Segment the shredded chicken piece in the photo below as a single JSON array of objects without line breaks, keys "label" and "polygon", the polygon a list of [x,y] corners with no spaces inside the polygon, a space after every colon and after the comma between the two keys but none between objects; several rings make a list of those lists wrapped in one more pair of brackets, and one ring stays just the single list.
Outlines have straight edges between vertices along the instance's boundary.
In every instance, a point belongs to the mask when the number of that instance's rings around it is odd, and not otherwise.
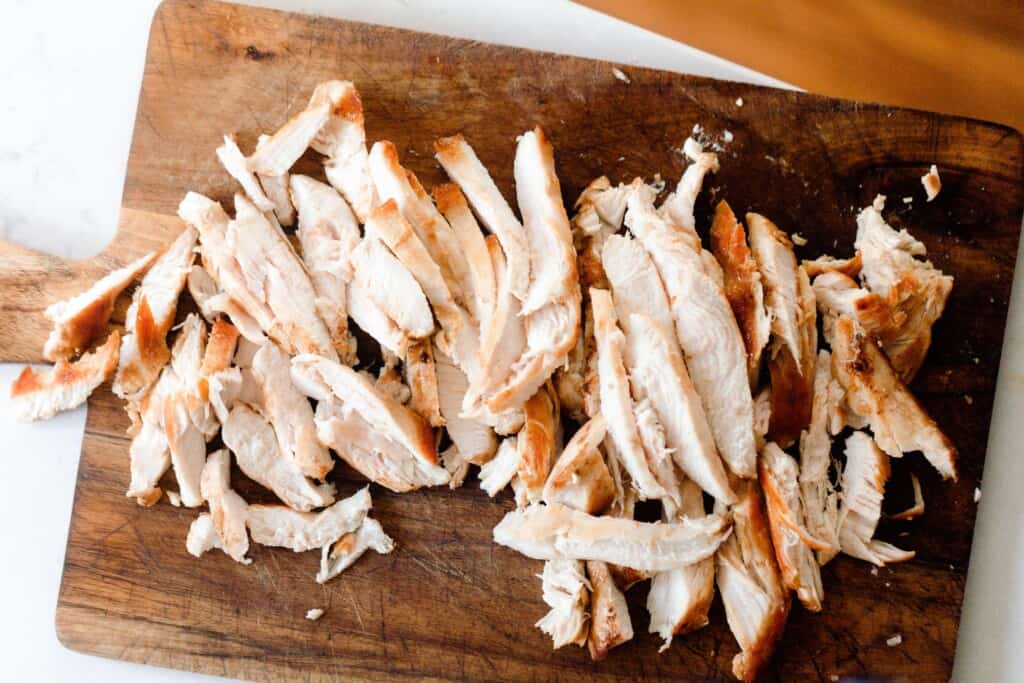
[{"label": "shredded chicken piece", "polygon": [[110,377],[116,367],[120,342],[120,334],[115,329],[108,337],[104,344],[73,362],[60,359],[50,371],[41,373],[30,367],[25,367],[12,385],[10,395],[16,418],[23,421],[48,419],[60,412],[73,409],[83,404],[97,387]]},{"label": "shredded chicken piece", "polygon": [[[664,640],[659,652],[669,648],[674,635],[680,635],[704,627],[708,622],[708,611],[714,596],[714,560],[709,558],[699,562],[657,573],[651,579],[651,585],[647,600],[647,609],[650,615],[649,633],[657,633]],[[685,479],[679,483],[683,505],[680,510],[670,511],[663,507],[663,521],[670,523],[684,517],[698,518],[705,515],[703,496],[699,486],[691,480]]]},{"label": "shredded chicken piece", "polygon": [[631,314],[642,314],[670,332],[675,328],[667,295],[653,263],[641,244],[636,240],[624,235],[612,235],[607,238],[601,253],[603,269],[612,289],[617,315],[623,326],[628,329]]},{"label": "shredded chicken piece", "polygon": [[448,448],[443,451],[440,456],[442,465],[449,475],[449,488],[453,490],[462,487],[469,472],[469,468],[470,462],[462,456],[457,447],[453,443]]},{"label": "shredded chicken piece", "polygon": [[[296,214],[289,192],[290,182],[290,173],[286,173],[278,175],[272,175],[258,174],[257,177],[261,188],[272,205],[274,214],[280,225],[289,226],[295,222]],[[257,140],[257,149],[269,142],[270,136],[261,134]]]},{"label": "shredded chicken piece", "polygon": [[353,252],[352,256],[355,269],[355,281],[407,337],[418,339],[429,337],[435,329],[433,315],[426,298],[417,281],[404,264],[377,237],[366,237]]},{"label": "shredded chicken piece", "polygon": [[590,584],[586,576],[583,562],[571,560],[552,560],[545,563],[541,577],[543,600],[550,608],[549,612],[534,625],[552,637],[554,650],[569,644],[583,645],[587,642],[589,619],[588,608],[590,604]]},{"label": "shredded chicken piece", "polygon": [[252,560],[245,557],[249,548],[249,541],[246,529],[246,522],[248,514],[248,505],[230,486],[230,455],[227,450],[221,449],[209,455],[202,472],[200,486],[203,498],[209,503],[211,520],[216,531],[220,547],[237,562],[244,564],[250,564]]},{"label": "shredded chicken piece", "polygon": [[733,535],[722,544],[716,556],[716,579],[725,608],[727,622],[742,651],[733,658],[733,674],[740,680],[753,681],[771,658],[777,641],[781,637],[789,611],[789,594],[784,590],[779,574],[761,493],[756,482],[737,482],[735,489],[740,500],[730,508],[733,514]]},{"label": "shredded chicken piece", "polygon": [[529,501],[534,503],[541,498],[542,491],[556,457],[557,439],[557,431],[560,421],[559,405],[553,387],[548,383],[524,404],[525,422],[518,435],[517,446],[519,453],[517,474],[520,480],[525,485]]},{"label": "shredded chicken piece", "polygon": [[489,254],[483,233],[472,213],[465,197],[457,185],[453,183],[447,183],[434,188],[433,193],[438,209],[449,223],[457,241],[457,246],[464,256],[467,269],[467,276],[463,283],[464,303],[476,322],[481,328],[485,327],[496,304],[497,288],[493,264]]},{"label": "shredded chicken piece", "polygon": [[152,265],[133,295],[133,301],[125,316],[126,334],[121,343],[119,364],[113,385],[114,394],[131,401],[138,400],[153,384],[170,357],[166,336],[173,322],[179,297],[190,272],[197,236],[195,229],[187,228]]},{"label": "shredded chicken piece", "polygon": [[846,439],[845,448],[847,462],[842,474],[841,484],[843,489],[839,532],[840,546],[843,553],[881,566],[891,563],[908,561],[915,556],[915,552],[903,550],[883,541],[873,539],[880,517],[885,485],[890,475],[888,456],[879,449],[874,439],[863,432],[854,432]]},{"label": "shredded chicken piece", "polygon": [[591,589],[591,617],[588,647],[592,660],[603,661],[610,650],[632,639],[633,629],[625,597],[615,584],[606,563],[598,561],[588,561],[586,565]]},{"label": "shredded chicken piece", "polygon": [[816,553],[819,564],[824,565],[838,553],[838,495],[830,479],[831,451],[832,442],[828,428],[830,401],[838,388],[838,383],[832,378],[831,355],[823,350],[818,353],[815,369],[812,414],[809,426],[801,435],[799,444],[800,458],[799,482],[806,525],[809,534],[827,544],[828,549],[818,549]]},{"label": "shredded chicken piece", "polygon": [[595,517],[556,503],[551,505],[533,504],[524,509],[509,512],[494,529],[494,541],[535,559],[574,559],[597,560],[649,571],[661,571],[696,562],[711,556],[730,532],[731,520],[729,514],[717,514],[698,519],[687,518],[668,524],[652,524],[614,517]]},{"label": "shredded chicken piece", "polygon": [[374,300],[367,288],[360,284],[359,280],[353,280],[350,284],[347,295],[348,312],[353,321],[364,331],[378,342],[383,349],[395,355],[403,355],[410,341],[406,332],[400,328]]},{"label": "shredded chicken piece", "polygon": [[692,162],[687,168],[680,180],[676,189],[664,202],[661,211],[671,222],[684,232],[696,235],[696,227],[694,215],[694,206],[705,176],[709,172],[713,173],[719,171],[719,162],[716,154],[703,152],[702,146],[692,138],[688,138],[684,145],[685,154]]},{"label": "shredded chicken piece", "polygon": [[853,320],[841,315],[835,323],[833,336],[831,340],[833,373],[846,392],[847,402],[852,410],[867,419],[878,444],[890,457],[901,457],[905,452],[920,451],[944,478],[956,479],[956,449],[902,383],[874,341],[861,330]]},{"label": "shredded chicken piece", "polygon": [[906,321],[901,325],[892,327],[888,335],[879,334],[879,340],[893,367],[904,382],[909,382],[916,374],[923,362],[931,342],[932,327],[941,315],[953,286],[953,277],[944,274],[927,261],[921,261],[914,257],[926,255],[926,247],[904,230],[898,232],[886,223],[879,208],[872,206],[862,210],[856,219],[858,227],[855,247],[861,252],[863,263],[861,278],[869,290],[884,298],[895,313]]},{"label": "shredded chicken piece", "polygon": [[372,429],[407,451],[424,465],[437,466],[437,454],[433,433],[429,425],[413,411],[377,391],[370,379],[346,366],[323,358],[307,354],[292,358],[292,378],[298,388],[308,396],[321,401],[332,397],[352,408]]},{"label": "shredded chicken piece", "polygon": [[811,260],[803,260],[802,264],[808,275],[812,280],[820,275],[830,272],[837,272],[852,278],[859,276],[862,266],[862,256],[858,250],[852,258],[840,259],[827,255]]},{"label": "shredded chicken piece", "polygon": [[653,208],[653,192],[645,186],[636,184],[629,199],[625,222],[639,239],[657,267],[667,291],[675,320],[675,331],[685,356],[688,371],[702,403],[721,456],[733,472],[743,477],[753,477],[755,473],[755,449],[753,429],[753,409],[748,377],[744,343],[722,285],[706,272],[706,260],[701,257],[700,241],[695,232],[688,232],[664,220]]},{"label": "shredded chicken piece", "polygon": [[599,448],[607,433],[607,424],[603,416],[599,414],[587,422],[576,431],[555,463],[543,489],[542,498],[546,504],[559,503],[590,514],[600,514],[608,508],[615,495],[614,483]]},{"label": "shredded chicken piece", "polygon": [[930,202],[936,198],[941,190],[942,185],[937,166],[932,164],[927,174],[921,176],[921,181],[926,193],[927,201]]},{"label": "shredded chicken piece", "polygon": [[784,452],[773,442],[768,442],[762,450],[759,460],[759,479],[765,496],[770,527],[777,560],[784,585],[796,592],[800,601],[808,610],[816,612],[821,610],[823,594],[819,565],[814,554],[816,550],[828,552],[832,550],[831,546],[810,536],[805,529],[805,517],[804,506],[798,481],[799,469],[795,460]]},{"label": "shredded chicken piece", "polygon": [[356,361],[356,341],[348,329],[348,286],[353,276],[352,253],[360,241],[359,226],[349,206],[333,188],[304,175],[293,175],[290,180],[291,196],[298,214],[298,228],[296,233],[301,247],[303,261],[307,267],[317,296],[316,303],[317,309],[328,329],[334,346],[343,362],[352,366]]},{"label": "shredded chicken piece", "polygon": [[626,338],[618,327],[611,296],[606,290],[590,289],[590,298],[594,316],[599,368],[601,409],[607,421],[609,436],[614,443],[620,458],[641,498],[662,498],[668,494],[662,483],[658,481],[643,445],[635,413],[623,356],[626,345]]},{"label": "shredded chicken piece", "polygon": [[772,338],[768,362],[772,385],[772,411],[768,437],[784,447],[789,446],[810,421],[812,397],[813,371],[817,345],[814,295],[805,272],[799,267],[788,235],[763,216],[749,212],[746,217],[750,232],[750,246],[764,284],[766,308],[770,314]]},{"label": "shredded chicken piece", "polygon": [[386,534],[378,521],[367,516],[357,530],[344,535],[332,544],[325,544],[322,549],[320,569],[316,577],[317,582],[323,584],[342,573],[370,549],[380,554],[389,554],[395,549],[395,542]]},{"label": "shredded chicken piece", "polygon": [[439,409],[449,436],[456,447],[461,457],[474,464],[483,464],[493,456],[498,446],[494,431],[491,427],[475,419],[465,418],[461,415],[463,400],[470,385],[463,371],[450,358],[438,352],[435,356],[435,363]]},{"label": "shredded chicken piece", "polygon": [[[916,474],[910,473],[914,498],[914,504],[910,507],[900,512],[888,516],[890,519],[903,520],[913,519],[924,514],[925,510],[925,504],[921,488],[920,482]],[[978,496],[975,496],[976,503]]]},{"label": "shredded chicken piece", "polygon": [[93,341],[100,337],[105,331],[117,297],[135,280],[147,270],[156,258],[157,252],[152,252],[122,267],[107,274],[86,291],[66,300],[53,303],[46,308],[43,315],[55,325],[44,345],[43,357],[52,362],[69,359],[89,348]]},{"label": "shredded chicken piece", "polygon": [[248,197],[259,210],[265,212],[274,212],[275,206],[265,194],[262,186],[254,173],[249,169],[246,158],[239,148],[234,135],[224,135],[222,145],[216,149],[217,156],[224,168],[241,186]]},{"label": "shredded chicken piece", "polygon": [[192,556],[199,557],[211,550],[223,548],[211,515],[205,512],[197,516],[190,525],[186,541],[186,549]]},{"label": "shredded chicken piece", "polygon": [[406,353],[405,366],[406,382],[410,390],[410,398],[409,407],[418,414],[432,426],[441,428],[445,423],[440,411],[440,405],[438,379],[432,342],[428,339],[411,343]]},{"label": "shredded chicken piece", "polygon": [[329,452],[318,440],[314,423],[313,410],[306,397],[294,385],[291,378],[290,359],[275,343],[268,342],[253,356],[252,365],[253,375],[262,393],[261,408],[263,414],[274,428],[281,454],[292,461],[307,477],[323,480],[334,464]]},{"label": "shredded chicken piece", "polygon": [[367,420],[354,403],[349,401],[342,402],[331,395],[319,399],[315,415],[318,436],[321,442],[333,449],[349,465],[369,479],[395,492],[404,492],[428,486],[440,486],[450,483],[450,474],[442,467],[424,462],[410,451],[407,447]]},{"label": "shredded chicken piece", "polygon": [[492,498],[509,485],[518,472],[520,465],[520,454],[516,437],[509,437],[502,440],[494,457],[480,467],[479,475],[480,487]]},{"label": "shredded chicken piece", "polygon": [[451,179],[457,183],[480,219],[490,232],[494,234],[500,242],[508,263],[510,292],[520,301],[525,301],[530,282],[530,253],[526,229],[517,219],[473,149],[460,134],[437,140],[434,144],[437,159]]},{"label": "shredded chicken piece", "polygon": [[752,390],[757,386],[761,364],[762,353],[769,340],[771,329],[771,320],[765,308],[764,293],[761,276],[747,243],[747,238],[743,226],[737,219],[730,206],[724,200],[717,203],[710,234],[712,252],[723,269],[725,294],[736,318],[746,348],[748,374]]},{"label": "shredded chicken piece", "polygon": [[372,505],[368,485],[351,496],[334,503],[318,513],[299,511],[280,505],[250,505],[247,522],[252,541],[261,545],[286,548],[299,552],[319,549],[334,543],[346,534],[356,531],[364,522]]},{"label": "shredded chicken piece", "polygon": [[469,265],[454,231],[423,188],[415,174],[401,166],[395,145],[387,140],[374,143],[369,155],[370,173],[381,201],[394,200],[398,210],[411,227],[432,262],[436,264],[451,297],[468,309],[472,284],[469,279]]},{"label": "shredded chicken piece", "polygon": [[310,481],[293,461],[282,454],[274,431],[269,423],[247,406],[237,404],[231,411],[222,429],[222,437],[226,446],[231,450],[241,471],[251,479],[271,490],[287,505],[295,510],[306,511],[331,504],[334,499],[334,487],[328,484],[317,485]]},{"label": "shredded chicken piece", "polygon": [[312,608],[306,612],[305,618],[308,620],[315,621],[319,620],[324,614],[324,610],[321,608]]}]

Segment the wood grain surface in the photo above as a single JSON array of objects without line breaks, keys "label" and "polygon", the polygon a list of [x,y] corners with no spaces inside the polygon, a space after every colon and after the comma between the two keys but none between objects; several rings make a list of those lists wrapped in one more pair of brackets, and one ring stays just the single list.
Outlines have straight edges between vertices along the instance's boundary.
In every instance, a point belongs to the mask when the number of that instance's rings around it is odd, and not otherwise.
[{"label": "wood grain surface", "polygon": [[[674,182],[684,166],[678,149],[696,122],[710,134],[733,133],[698,208],[698,226],[707,226],[711,197],[726,197],[737,212],[755,209],[810,240],[800,255],[851,252],[855,212],[880,192],[890,196],[888,217],[923,240],[937,266],[956,277],[956,286],[914,391],[962,452],[961,480],[945,484],[915,455],[895,463],[892,507],[902,506],[909,468],[921,474],[928,509],[921,520],[883,525],[882,536],[919,553],[916,561],[872,574],[868,565],[842,557],[825,567],[825,611],[815,616],[795,607],[783,642],[765,678],[828,680],[831,675],[870,675],[927,681],[949,678],[975,514],[973,491],[981,476],[1022,210],[1022,140],[1018,133],[990,123],[625,67],[630,83],[617,79],[605,63],[227,4],[172,0],[161,6],[154,20],[126,178],[120,232],[111,247],[97,260],[71,264],[0,244],[0,359],[37,360],[46,329],[40,311],[53,300],[86,287],[97,275],[169,240],[180,227],[173,211],[188,188],[225,200],[236,190],[213,155],[223,133],[236,131],[244,149],[301,108],[316,82],[334,77],[355,80],[364,98],[369,139],[390,139],[428,187],[444,178],[431,156],[432,139],[462,130],[508,196],[512,196],[514,136],[538,123],[552,138],[565,197],[570,203],[590,179],[604,172],[615,181],[657,173]],[[578,647],[551,652],[549,639],[532,625],[545,612],[536,575],[542,566],[491,542],[491,528],[513,504],[507,494],[492,502],[475,486],[393,495],[374,487],[375,514],[400,546],[391,556],[368,555],[325,587],[314,582],[319,555],[255,547],[253,566],[240,566],[218,552],[196,560],[184,551],[186,531],[196,512],[161,504],[145,510],[123,496],[128,482],[127,419],[119,402],[104,387],[91,398],[56,621],[60,641],[81,652],[252,680],[582,680],[727,678],[736,646],[717,603],[709,627],[681,639],[659,656],[657,637],[646,635],[645,587],[629,593],[637,637],[597,665]],[[940,167],[945,187],[937,200],[926,205],[918,178],[934,162]],[[361,485],[355,474],[339,465],[336,482],[346,495]],[[235,472],[235,484],[250,500],[265,497]],[[327,611],[317,623],[302,617],[315,606]],[[312,154],[299,167],[319,174]],[[887,648],[886,639],[899,632],[903,645]]]}]

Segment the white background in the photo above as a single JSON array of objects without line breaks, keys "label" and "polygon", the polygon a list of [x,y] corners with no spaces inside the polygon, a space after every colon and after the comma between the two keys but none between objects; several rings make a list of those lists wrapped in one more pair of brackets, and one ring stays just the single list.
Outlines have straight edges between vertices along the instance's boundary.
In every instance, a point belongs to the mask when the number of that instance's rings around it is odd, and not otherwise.
[{"label": "white background", "polygon": [[[4,0],[0,16],[0,237],[65,257],[82,258],[99,252],[114,235],[150,20],[157,1]],[[83,656],[63,649],[56,639],[53,622],[85,414],[83,409],[41,424],[23,425],[11,421],[6,390],[0,390],[0,515],[4,551],[0,556],[0,679],[16,681],[187,681],[206,677]],[[1024,460],[1017,445],[1022,430],[1013,424],[1024,412],[1024,323],[1019,310],[1022,283],[1017,280],[1005,349],[957,661],[957,678],[966,681],[1023,680],[1024,662],[1024,527]],[[561,0],[522,0],[490,3],[471,0],[276,0],[250,3],[704,75],[775,85],[776,81],[656,35]],[[8,386],[18,368],[0,364],[0,387]]]}]

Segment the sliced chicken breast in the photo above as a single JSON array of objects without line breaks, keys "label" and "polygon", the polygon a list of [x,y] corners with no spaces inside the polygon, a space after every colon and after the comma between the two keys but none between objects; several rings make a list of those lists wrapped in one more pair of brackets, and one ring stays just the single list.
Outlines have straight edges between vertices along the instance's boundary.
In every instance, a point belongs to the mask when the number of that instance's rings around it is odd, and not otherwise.
[{"label": "sliced chicken breast", "polygon": [[554,650],[570,644],[583,645],[587,642],[589,631],[590,584],[585,573],[585,566],[583,562],[570,560],[555,560],[546,562],[541,576],[543,600],[551,609],[534,625],[552,637]]},{"label": "sliced chicken breast", "polygon": [[615,496],[615,486],[599,448],[607,432],[607,422],[599,413],[578,429],[558,457],[544,486],[542,494],[543,501],[549,504],[558,503],[597,516],[606,510]]},{"label": "sliced chicken breast", "polygon": [[438,379],[432,342],[428,339],[412,343],[408,349],[405,361],[405,372],[406,382],[411,391],[409,407],[418,414],[432,426],[437,427],[444,426],[445,422],[441,414]]},{"label": "sliced chicken breast", "polygon": [[829,403],[839,386],[832,376],[831,355],[823,350],[818,353],[815,372],[812,417],[808,429],[803,432],[800,439],[800,467],[799,482],[803,503],[807,532],[827,544],[829,548],[816,550],[819,565],[824,565],[838,553],[838,495],[832,482],[830,472],[832,460],[831,455],[832,440],[828,431]]},{"label": "sliced chicken breast", "polygon": [[[292,226],[295,222],[295,208],[289,195],[290,177],[289,172],[278,175],[257,174],[260,186],[273,207],[273,213],[281,226]],[[270,141],[270,136],[261,134],[257,140],[257,149]]]},{"label": "sliced chicken breast", "polygon": [[316,308],[327,327],[335,348],[344,363],[352,366],[356,361],[356,341],[348,329],[348,285],[353,276],[352,253],[360,241],[359,226],[349,206],[333,188],[303,175],[292,175],[290,181],[290,193],[298,214],[298,228],[296,233],[302,250],[302,257],[317,295]]},{"label": "sliced chicken breast", "polygon": [[105,343],[76,361],[59,360],[49,372],[39,372],[30,367],[25,367],[12,385],[10,393],[11,400],[17,419],[24,421],[48,419],[60,412],[73,409],[85,403],[91,393],[111,375],[116,367],[120,343],[120,334],[115,329],[108,337]]},{"label": "sliced chicken breast", "polygon": [[50,304],[43,315],[55,325],[44,345],[43,357],[52,362],[69,359],[88,349],[92,343],[105,332],[117,297],[150,267],[156,258],[157,252],[151,252],[121,268],[113,271],[102,278],[86,291],[66,300]]},{"label": "sliced chicken breast", "polygon": [[316,513],[299,511],[281,505],[249,505],[247,524],[253,542],[266,546],[287,548],[297,552],[319,549],[334,543],[346,534],[356,531],[363,524],[372,505],[369,487],[364,487],[350,497],[335,502],[326,509]]},{"label": "sliced chicken breast", "polygon": [[237,562],[250,565],[251,561],[245,557],[249,548],[249,540],[246,528],[248,513],[248,504],[230,487],[230,453],[225,449],[221,449],[209,455],[203,470],[200,485],[202,496],[209,503],[211,520],[216,531],[220,547]]},{"label": "sliced chicken breast", "polygon": [[719,171],[719,162],[716,154],[704,152],[701,145],[694,138],[688,138],[684,144],[684,153],[692,162],[687,168],[680,180],[675,191],[665,201],[660,210],[677,228],[687,234],[696,235],[696,225],[694,215],[694,207],[705,177],[709,172],[713,173]]},{"label": "sliced chicken breast", "polygon": [[738,476],[753,477],[755,473],[755,459],[752,398],[750,392],[744,343],[721,284],[707,274],[695,233],[688,233],[665,221],[653,208],[651,190],[639,184],[629,199],[625,222],[639,239],[655,264],[666,288],[675,321],[676,335],[684,353],[688,370],[699,395],[722,458]]},{"label": "sliced chicken breast", "polygon": [[372,549],[379,554],[388,554],[394,550],[396,544],[385,532],[377,520],[366,517],[357,530],[344,535],[332,544],[323,545],[320,568],[316,577],[317,582],[323,584],[342,573],[364,554],[367,550]]},{"label": "sliced chicken breast", "polygon": [[261,212],[273,212],[275,208],[274,204],[265,194],[262,186],[256,176],[249,168],[246,158],[239,148],[234,135],[224,135],[222,145],[216,149],[217,156],[225,170],[239,183],[246,195]]},{"label": "sliced chicken breast", "polygon": [[611,286],[617,315],[623,326],[628,327],[631,314],[641,314],[670,332],[675,328],[667,295],[657,270],[641,243],[627,235],[612,235],[607,238],[601,254],[603,270]]},{"label": "sliced chicken breast", "polygon": [[812,280],[820,275],[830,272],[837,272],[852,278],[858,277],[862,267],[862,256],[858,250],[852,258],[841,259],[826,255],[810,260],[805,260],[801,263],[808,275]]},{"label": "sliced chicken breast", "polygon": [[494,457],[480,467],[479,475],[480,487],[492,498],[512,482],[519,470],[521,457],[516,437],[509,437],[501,441]]},{"label": "sliced chicken breast", "polygon": [[890,474],[888,458],[878,447],[873,439],[864,432],[854,432],[845,441],[846,466],[843,471],[841,482],[843,492],[839,532],[840,546],[843,553],[881,566],[891,563],[908,561],[915,556],[915,552],[903,550],[883,541],[873,539],[880,517],[885,486]]},{"label": "sliced chicken breast", "polygon": [[133,295],[133,301],[125,316],[126,333],[121,345],[119,363],[113,386],[114,393],[123,399],[136,400],[156,381],[160,371],[171,357],[166,341],[166,336],[174,319],[179,297],[191,270],[197,234],[193,228],[187,228],[152,265]]},{"label": "sliced chicken breast", "polygon": [[587,561],[586,566],[591,589],[591,610],[590,631],[587,643],[592,660],[603,661],[610,650],[632,639],[633,629],[625,597],[616,585],[606,563],[598,561]]},{"label": "sliced chicken breast", "polygon": [[463,285],[466,306],[477,324],[481,327],[485,327],[496,304],[497,288],[493,264],[481,229],[470,209],[466,199],[459,187],[453,183],[447,183],[434,188],[433,193],[437,208],[448,222],[455,236],[458,248],[466,259],[467,277]]},{"label": "sliced chicken breast", "polygon": [[494,541],[535,559],[578,559],[603,561],[645,571],[662,571],[696,562],[711,556],[731,531],[731,520],[728,514],[717,514],[698,519],[685,519],[668,524],[653,524],[606,516],[596,517],[556,504],[549,505],[537,504],[509,512],[494,529]]},{"label": "sliced chicken breast", "polygon": [[407,337],[421,339],[430,336],[435,329],[433,315],[421,288],[414,277],[400,260],[377,237],[366,237],[353,252],[353,262],[355,269],[355,281]]},{"label": "sliced chicken breast", "polygon": [[747,243],[745,230],[724,199],[717,204],[710,234],[712,252],[723,269],[725,293],[739,326],[747,353],[747,365],[751,388],[756,388],[759,377],[762,353],[768,343],[771,330],[771,320],[765,308],[764,293],[761,276]]},{"label": "sliced chicken breast", "polygon": [[548,383],[526,402],[524,409],[525,422],[518,435],[517,446],[519,452],[518,477],[526,488],[529,502],[537,502],[541,497],[542,491],[555,460],[558,439],[557,432],[560,426],[560,411],[553,387]]},{"label": "sliced chicken breast", "polygon": [[846,392],[847,402],[853,411],[867,419],[879,447],[891,457],[901,457],[905,452],[920,451],[944,478],[956,479],[956,449],[906,388],[874,341],[849,318],[839,317],[835,324],[831,341],[833,373]]},{"label": "sliced chicken breast", "polygon": [[469,387],[468,379],[462,370],[449,358],[438,352],[435,356],[435,366],[437,378],[438,405],[449,436],[457,448],[460,456],[470,463],[483,464],[493,456],[497,448],[497,439],[493,429],[483,422],[472,418],[464,418],[461,413],[464,398]]},{"label": "sliced chicken breast", "polygon": [[379,305],[375,302],[368,289],[357,280],[353,280],[350,284],[347,294],[348,312],[353,321],[365,332],[379,343],[383,349],[398,356],[404,356],[410,341],[408,334],[397,325]]}]

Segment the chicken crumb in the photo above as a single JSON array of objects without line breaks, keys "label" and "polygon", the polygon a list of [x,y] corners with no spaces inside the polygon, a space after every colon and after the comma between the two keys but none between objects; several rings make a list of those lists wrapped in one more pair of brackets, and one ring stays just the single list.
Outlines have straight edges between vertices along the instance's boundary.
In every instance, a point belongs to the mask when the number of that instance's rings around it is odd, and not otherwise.
[{"label": "chicken crumb", "polygon": [[902,637],[899,633],[885,640],[888,647],[896,647],[902,643]]},{"label": "chicken crumb", "polygon": [[972,359],[975,365],[979,365],[980,363],[980,359],[979,357],[975,357]]},{"label": "chicken crumb", "polygon": [[182,505],[180,496],[177,492],[168,490],[166,493],[168,500],[172,506],[176,507],[180,507]]},{"label": "chicken crumb", "polygon": [[315,621],[321,618],[324,613],[324,609],[320,608],[314,608],[307,611],[305,618],[312,621]]},{"label": "chicken crumb", "polygon": [[723,141],[726,143],[730,143],[734,140],[734,135],[728,130],[724,130],[723,135]]},{"label": "chicken crumb", "polygon": [[735,102],[736,106],[740,107],[744,106],[744,101],[742,97],[738,97]]},{"label": "chicken crumb", "polygon": [[632,82],[627,75],[621,70],[613,66],[612,71],[613,75],[619,80],[628,84]]},{"label": "chicken crumb", "polygon": [[891,586],[891,582],[888,582],[888,581],[884,584],[886,588],[890,588]]},{"label": "chicken crumb", "polygon": [[927,201],[930,202],[939,194],[942,186],[938,171],[937,166],[932,164],[928,173],[921,177],[921,181],[926,193]]},{"label": "chicken crumb", "polygon": [[910,204],[914,201],[912,196],[907,196],[902,198],[902,201],[906,204]]},{"label": "chicken crumb", "polygon": [[975,503],[979,502],[981,498],[981,492],[980,488],[976,487],[974,491],[974,494],[973,499]]},{"label": "chicken crumb", "polygon": [[871,575],[877,577],[879,574],[878,567],[872,567],[871,570]]},{"label": "chicken crumb", "polygon": [[969,395],[965,395],[964,397],[964,401],[969,405],[973,405],[973,397]]},{"label": "chicken crumb", "polygon": [[805,246],[809,241],[799,233],[792,233],[790,237],[791,237],[792,242],[798,246]]}]

